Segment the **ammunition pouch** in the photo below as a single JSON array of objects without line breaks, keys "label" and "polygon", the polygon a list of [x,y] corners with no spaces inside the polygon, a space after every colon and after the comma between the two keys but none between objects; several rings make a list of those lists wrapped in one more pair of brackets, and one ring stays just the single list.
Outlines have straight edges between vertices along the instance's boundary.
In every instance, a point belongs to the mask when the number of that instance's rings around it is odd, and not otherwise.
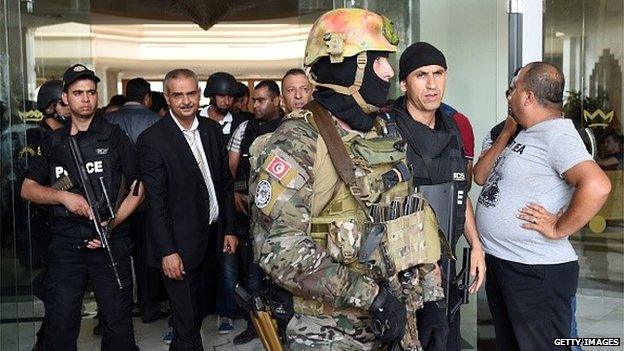
[{"label": "ammunition pouch", "polygon": [[[448,245],[443,235],[438,229],[438,223],[434,212],[424,199],[422,208],[410,214],[391,220],[375,223],[353,219],[358,217],[355,213],[347,212],[326,217],[317,217],[312,219],[311,235],[316,244],[326,249],[333,260],[341,263],[356,271],[369,276],[378,281],[386,281],[399,273],[420,265],[435,263],[440,259],[443,247],[447,250]],[[294,296],[294,310],[298,313],[309,315],[329,315],[335,309],[319,300]]]},{"label": "ammunition pouch", "polygon": [[422,210],[392,220],[370,225],[365,241],[364,248],[360,251],[359,262],[366,265],[371,269],[378,270],[386,279],[400,272],[421,264],[436,262],[440,257],[440,242],[433,212],[427,207]]}]

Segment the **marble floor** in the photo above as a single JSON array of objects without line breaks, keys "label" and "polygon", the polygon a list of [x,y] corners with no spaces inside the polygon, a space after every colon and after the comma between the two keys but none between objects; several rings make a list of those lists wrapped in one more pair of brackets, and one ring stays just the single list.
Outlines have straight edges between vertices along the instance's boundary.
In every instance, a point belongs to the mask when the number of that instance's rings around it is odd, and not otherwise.
[{"label": "marble floor", "polygon": [[[605,233],[595,234],[585,231],[573,237],[572,242],[579,256],[580,278],[577,300],[578,311],[576,315],[580,337],[620,337],[624,342],[624,226],[610,226]],[[9,302],[5,298],[0,305],[0,350],[31,350],[35,333],[38,327],[43,311],[42,303],[37,300],[19,299]],[[462,307],[462,333],[464,350],[493,350],[494,330],[487,306],[485,293],[483,288],[476,298],[472,296],[470,305]],[[235,329],[230,335],[219,335],[216,331],[216,316],[209,316],[203,321],[202,334],[205,350],[262,350],[262,344],[258,340],[242,346],[232,345],[232,339],[247,326],[243,319],[235,320]],[[139,318],[134,318],[136,340],[142,350],[167,350],[168,346],[163,343],[162,339],[166,326],[166,318],[150,324],[143,324]],[[95,325],[95,303],[88,298],[85,305],[78,345],[79,350],[99,350],[99,337],[92,335],[92,330]],[[584,350],[604,350],[608,348],[584,348]],[[624,350],[624,348],[611,347],[607,350]],[[20,323],[15,323],[19,316]]]}]

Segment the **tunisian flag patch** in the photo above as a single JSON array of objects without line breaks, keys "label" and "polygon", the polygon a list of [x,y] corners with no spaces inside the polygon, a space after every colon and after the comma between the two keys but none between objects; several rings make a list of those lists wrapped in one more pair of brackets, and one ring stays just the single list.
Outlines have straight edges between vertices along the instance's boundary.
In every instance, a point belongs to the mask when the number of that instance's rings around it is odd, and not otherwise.
[{"label": "tunisian flag patch", "polygon": [[290,164],[280,157],[275,154],[267,166],[266,171],[279,180],[283,180],[282,179],[292,167]]}]

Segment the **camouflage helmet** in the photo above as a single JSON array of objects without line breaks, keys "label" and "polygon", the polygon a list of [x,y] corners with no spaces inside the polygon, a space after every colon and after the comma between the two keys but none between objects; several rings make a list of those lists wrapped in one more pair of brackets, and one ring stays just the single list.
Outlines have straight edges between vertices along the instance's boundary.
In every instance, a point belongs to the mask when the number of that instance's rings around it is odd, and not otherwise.
[{"label": "camouflage helmet", "polygon": [[333,64],[342,62],[345,57],[350,57],[366,51],[375,51],[396,52],[399,39],[392,22],[386,17],[367,10],[352,8],[343,8],[330,11],[319,17],[312,27],[307,42],[305,51],[304,64],[309,67],[322,57],[328,56]]}]

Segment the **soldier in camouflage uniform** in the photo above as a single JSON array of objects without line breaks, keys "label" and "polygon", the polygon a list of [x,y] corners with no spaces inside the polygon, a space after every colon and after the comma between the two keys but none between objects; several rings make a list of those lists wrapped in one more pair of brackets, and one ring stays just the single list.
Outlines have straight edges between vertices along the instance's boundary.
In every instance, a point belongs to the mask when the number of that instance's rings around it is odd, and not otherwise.
[{"label": "soldier in camouflage uniform", "polygon": [[[436,262],[440,256],[440,243],[437,236],[436,219],[426,203],[420,202],[419,212],[406,202],[393,208],[400,208],[394,216],[380,210],[394,199],[409,199],[409,171],[405,166],[405,148],[398,135],[389,135],[383,121],[373,113],[386,102],[393,71],[387,60],[389,53],[395,52],[398,40],[391,22],[383,16],[361,9],[336,9],[321,16],[313,26],[306,47],[305,63],[316,86],[314,101],[301,110],[292,112],[274,133],[262,136],[251,146],[251,170],[250,182],[255,260],[269,275],[273,282],[293,294],[294,314],[285,331],[289,350],[373,350],[398,342],[404,349],[420,350],[414,313],[424,301],[440,300],[443,296]],[[356,180],[347,184],[330,153],[336,146],[345,148]],[[336,145],[326,141],[320,115],[325,115],[340,144]],[[382,228],[387,235],[378,246],[370,245],[374,230],[370,228]],[[375,227],[372,222],[375,212],[384,213],[384,226]],[[385,258],[394,255],[398,261],[382,264]],[[398,243],[389,241],[390,236],[400,238]]]}]

